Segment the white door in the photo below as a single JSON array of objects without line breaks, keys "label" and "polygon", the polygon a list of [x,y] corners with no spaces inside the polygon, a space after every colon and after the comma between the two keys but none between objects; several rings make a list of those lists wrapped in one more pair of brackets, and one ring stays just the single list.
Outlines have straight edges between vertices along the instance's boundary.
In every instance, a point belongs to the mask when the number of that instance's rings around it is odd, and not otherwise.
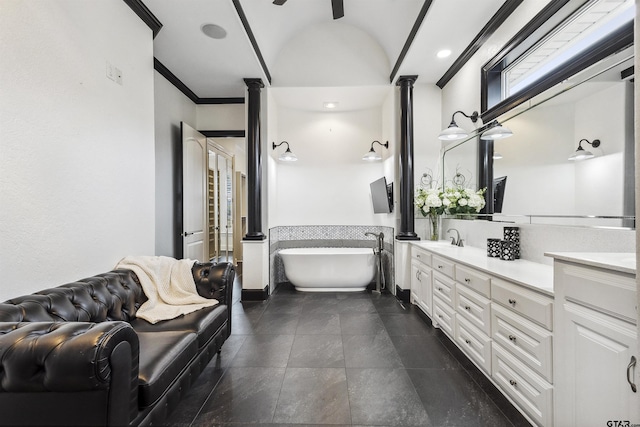
[{"label": "white door", "polygon": [[182,194],[183,212],[183,258],[203,261],[207,261],[208,246],[207,235],[207,212],[206,208],[207,194],[207,148],[206,137],[185,123],[181,121],[183,182]]},{"label": "white door", "polygon": [[[556,425],[595,427],[614,425],[630,425],[620,420],[636,423],[638,419],[637,393],[631,388],[636,379],[635,371],[637,367],[632,362],[636,357],[636,326],[599,312],[571,303],[564,303],[565,313],[564,328],[566,343],[562,343],[567,350],[565,356],[567,361],[564,372],[554,372],[554,376],[560,375],[565,379],[567,388],[567,397],[556,410]],[[613,424],[615,420],[622,424]]]}]

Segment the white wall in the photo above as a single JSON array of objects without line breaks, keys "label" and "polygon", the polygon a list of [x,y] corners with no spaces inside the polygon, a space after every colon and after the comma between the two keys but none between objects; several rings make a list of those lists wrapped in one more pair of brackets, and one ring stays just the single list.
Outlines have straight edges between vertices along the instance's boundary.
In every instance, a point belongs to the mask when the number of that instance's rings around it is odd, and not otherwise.
[{"label": "white wall", "polygon": [[196,121],[198,130],[245,130],[245,104],[213,104],[211,105],[196,105],[197,117]]},{"label": "white wall", "polygon": [[[5,1],[0,14],[0,172],[0,301],[110,270],[125,255],[154,253],[154,147],[153,52],[151,31],[124,2],[108,0],[83,1],[59,0]],[[122,70],[122,86],[106,77],[107,62]]]},{"label": "white wall", "polygon": [[[436,85],[419,83],[419,78],[414,87],[413,95],[414,127],[414,189],[420,188],[424,174],[430,175],[437,185],[442,185],[441,156],[441,142],[437,137],[441,130],[441,111],[440,107],[441,97],[441,91]],[[414,212],[414,232],[424,239],[428,227],[428,220],[424,219],[417,208]]]},{"label": "white wall", "polygon": [[155,149],[156,199],[155,203],[156,223],[155,230],[156,238],[155,249],[156,255],[177,257],[183,240],[178,236],[181,231],[176,227],[177,213],[176,195],[181,191],[176,178],[176,171],[179,165],[182,140],[181,142],[180,122],[184,121],[192,127],[196,126],[197,121],[196,106],[191,100],[157,72],[154,74],[155,104]]},{"label": "white wall", "polygon": [[540,106],[512,119],[506,125],[515,133],[512,137],[494,141],[494,149],[504,157],[494,161],[494,177],[508,176],[502,213],[514,215],[532,214],[545,215],[574,215],[576,211],[575,202],[575,163],[568,161],[568,157],[577,146],[577,141],[574,136],[574,127],[575,109],[570,103],[546,107]]},{"label": "white wall", "polygon": [[583,148],[592,152],[596,157],[585,161],[575,162],[575,177],[576,185],[575,190],[576,212],[594,215],[605,215],[618,216],[623,214],[624,164],[625,129],[625,84],[621,83],[595,93],[587,98],[578,102],[576,106],[576,115],[574,144],[584,138],[589,140],[600,139],[601,143],[600,148],[593,148],[590,144],[583,143]]},{"label": "white wall", "polygon": [[[276,162],[276,187],[270,186],[272,193],[270,197],[275,218],[271,218],[269,227],[281,225],[392,225],[393,214],[373,214],[369,183],[385,175],[384,162],[363,162],[362,157],[370,148],[372,141],[381,139],[383,135],[382,111],[380,107],[354,111],[338,112],[306,111],[282,107],[277,110],[277,141],[287,140],[299,160],[291,163]],[[276,159],[285,148],[281,146],[274,150],[269,149],[270,158]],[[383,159],[392,155],[389,151],[376,144],[376,151],[382,150]],[[390,183],[394,176],[385,176]],[[394,191],[399,183],[394,182]]]}]

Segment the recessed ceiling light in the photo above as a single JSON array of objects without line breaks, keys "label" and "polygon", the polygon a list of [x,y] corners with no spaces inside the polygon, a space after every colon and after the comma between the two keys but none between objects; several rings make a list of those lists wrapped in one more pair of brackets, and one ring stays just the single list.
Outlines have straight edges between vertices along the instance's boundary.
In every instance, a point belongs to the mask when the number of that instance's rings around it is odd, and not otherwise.
[{"label": "recessed ceiling light", "polygon": [[214,24],[205,24],[201,26],[201,31],[207,36],[214,39],[221,39],[225,38],[227,34],[226,30],[222,27],[218,25]]},{"label": "recessed ceiling light", "polygon": [[437,52],[437,57],[440,58],[445,58],[451,55],[452,51],[448,49],[444,49]]},{"label": "recessed ceiling light", "polygon": [[333,109],[337,108],[337,107],[339,103],[335,101],[331,101],[329,102],[325,102],[323,103],[323,107],[327,109]]}]

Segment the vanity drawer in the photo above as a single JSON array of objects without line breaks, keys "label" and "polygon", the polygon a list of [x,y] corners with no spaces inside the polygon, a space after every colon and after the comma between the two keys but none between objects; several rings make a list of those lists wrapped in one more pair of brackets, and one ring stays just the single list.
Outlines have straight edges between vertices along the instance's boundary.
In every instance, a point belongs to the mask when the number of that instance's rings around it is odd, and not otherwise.
[{"label": "vanity drawer", "polygon": [[491,290],[492,300],[497,302],[504,306],[541,325],[552,331],[552,323],[553,303],[552,299],[514,284],[495,278],[491,280]]},{"label": "vanity drawer", "polygon": [[458,315],[456,320],[455,331],[455,339],[461,349],[485,371],[490,375],[491,373],[491,339],[475,327],[464,318]]},{"label": "vanity drawer", "polygon": [[411,250],[411,253],[412,259],[420,262],[428,266],[432,266],[432,257],[431,253],[420,248],[413,246]]},{"label": "vanity drawer", "polygon": [[491,323],[492,337],[495,343],[499,344],[513,354],[521,361],[551,383],[553,382],[552,367],[552,333],[507,309],[495,304],[492,308]]},{"label": "vanity drawer", "polygon": [[444,258],[440,257],[436,255],[432,255],[432,268],[436,271],[440,272],[445,275],[451,278],[454,278],[454,263]]},{"label": "vanity drawer", "polygon": [[492,345],[492,377],[502,390],[516,402],[520,408],[532,418],[539,426],[553,426],[553,387],[529,369],[512,355],[498,345]]},{"label": "vanity drawer", "polygon": [[447,333],[450,337],[454,336],[456,318],[455,313],[451,307],[450,307],[437,296],[434,296],[433,301],[433,310],[434,314],[433,319],[443,331]]},{"label": "vanity drawer", "polygon": [[455,306],[454,303],[455,282],[449,278],[445,276],[434,271],[432,275],[433,290],[433,294],[438,297],[444,302],[453,310]]},{"label": "vanity drawer", "polygon": [[556,271],[556,281],[562,284],[565,294],[565,299],[587,306],[604,313],[621,319],[631,323],[636,324],[637,313],[636,280],[631,274],[615,273],[604,271],[600,269],[577,266],[556,261],[555,265]]},{"label": "vanity drawer", "polygon": [[457,283],[455,290],[456,294],[455,303],[456,301],[456,310],[460,316],[466,319],[486,334],[490,336],[491,315],[490,304],[490,300],[472,290],[464,285]]},{"label": "vanity drawer", "polygon": [[455,275],[456,281],[465,285],[473,289],[488,298],[490,298],[491,284],[490,278],[474,269],[456,264],[455,267]]}]

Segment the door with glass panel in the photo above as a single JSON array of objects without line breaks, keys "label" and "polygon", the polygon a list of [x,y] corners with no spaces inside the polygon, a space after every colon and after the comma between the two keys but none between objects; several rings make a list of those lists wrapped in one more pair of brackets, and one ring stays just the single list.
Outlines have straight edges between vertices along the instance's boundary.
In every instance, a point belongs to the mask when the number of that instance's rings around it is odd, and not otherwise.
[{"label": "door with glass panel", "polygon": [[233,225],[233,156],[212,142],[208,142],[208,198],[207,202],[208,210],[209,259],[216,262],[225,261],[232,261],[233,255],[232,229]]}]

